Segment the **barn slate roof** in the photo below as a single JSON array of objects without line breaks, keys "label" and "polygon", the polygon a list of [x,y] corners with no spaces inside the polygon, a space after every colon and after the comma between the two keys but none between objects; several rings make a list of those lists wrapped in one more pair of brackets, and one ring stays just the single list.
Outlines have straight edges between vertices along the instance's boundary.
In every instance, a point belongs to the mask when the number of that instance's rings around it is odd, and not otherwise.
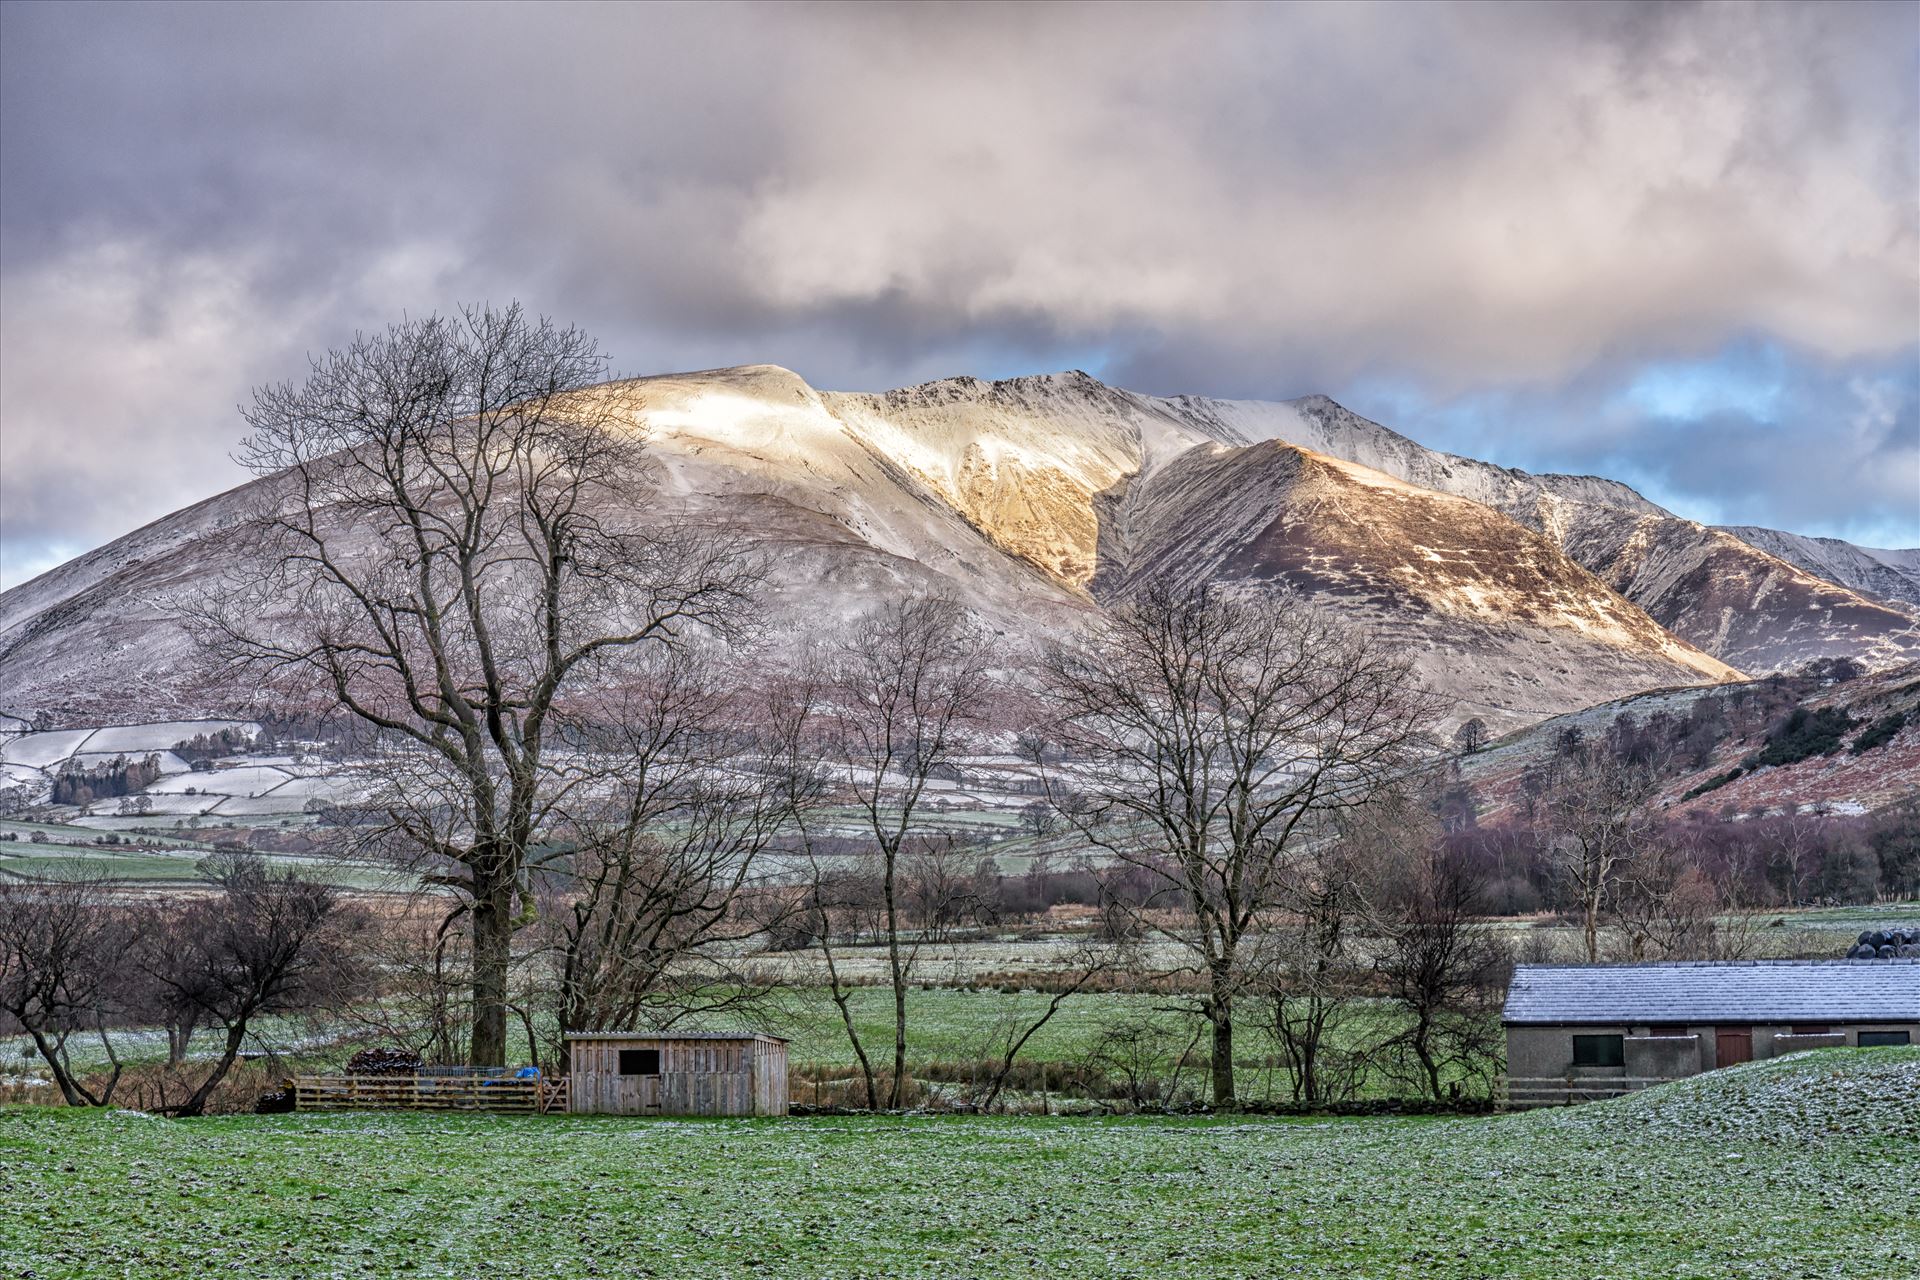
[{"label": "barn slate roof", "polygon": [[1626,964],[1523,964],[1516,967],[1502,1018],[1509,1025],[1672,1023],[1867,1023],[1920,1021],[1920,959],[1879,960],[1690,962]]}]

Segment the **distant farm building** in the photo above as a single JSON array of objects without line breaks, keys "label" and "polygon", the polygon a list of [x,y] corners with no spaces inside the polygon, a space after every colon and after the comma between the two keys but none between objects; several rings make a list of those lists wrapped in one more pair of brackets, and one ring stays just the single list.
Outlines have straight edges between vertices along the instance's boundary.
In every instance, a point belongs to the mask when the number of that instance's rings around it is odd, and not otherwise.
[{"label": "distant farm building", "polygon": [[1722,1067],[1810,1048],[1920,1044],[1920,960],[1694,962],[1604,965],[1521,965],[1516,968],[1503,1016],[1506,1035],[1509,1103],[1515,1106],[1548,1105],[1609,1096]]},{"label": "distant farm building", "polygon": [[788,1041],[766,1034],[601,1032],[569,1034],[569,1111],[580,1113],[643,1115],[781,1116],[788,1114]]}]

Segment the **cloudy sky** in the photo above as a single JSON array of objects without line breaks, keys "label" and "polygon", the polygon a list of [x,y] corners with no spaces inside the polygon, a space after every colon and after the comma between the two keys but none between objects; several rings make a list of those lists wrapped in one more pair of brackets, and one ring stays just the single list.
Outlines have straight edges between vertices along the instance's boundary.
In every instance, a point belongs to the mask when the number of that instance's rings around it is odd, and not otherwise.
[{"label": "cloudy sky", "polygon": [[355,331],[469,300],[514,298],[595,331],[625,374],[772,361],[830,389],[878,389],[964,372],[989,377],[1076,367],[1135,390],[1276,398],[1323,392],[1424,442],[1520,467],[1614,474],[1698,520],[1771,525],[1881,545],[1920,545],[1920,25],[1910,4],[959,7],[33,4],[0,7],[0,581],[7,585],[236,481],[237,402]]}]

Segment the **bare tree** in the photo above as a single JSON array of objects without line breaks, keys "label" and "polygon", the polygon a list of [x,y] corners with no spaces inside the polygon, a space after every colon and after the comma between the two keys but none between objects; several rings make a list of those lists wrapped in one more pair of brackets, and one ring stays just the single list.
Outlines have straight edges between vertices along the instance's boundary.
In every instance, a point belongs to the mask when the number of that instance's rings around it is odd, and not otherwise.
[{"label": "bare tree", "polygon": [[1620,873],[1655,834],[1659,820],[1652,803],[1658,789],[1657,772],[1649,765],[1625,761],[1601,744],[1574,743],[1550,764],[1534,813],[1540,841],[1556,876],[1577,904],[1582,916],[1587,961],[1599,961],[1599,921],[1611,905]]},{"label": "bare tree", "polygon": [[1259,986],[1267,995],[1274,1034],[1284,1056],[1295,1101],[1320,1102],[1350,1096],[1363,1084],[1369,1063],[1358,1033],[1366,1015],[1362,1002],[1367,994],[1359,936],[1369,928],[1380,867],[1389,860],[1407,806],[1390,790],[1368,804],[1329,816],[1322,838],[1304,841],[1279,875],[1274,902],[1280,911],[1260,940],[1255,961]]},{"label": "bare tree", "polygon": [[738,692],[738,680],[699,656],[678,651],[652,662],[645,683],[627,686],[605,706],[576,744],[584,755],[601,762],[604,776],[576,791],[562,835],[568,851],[547,870],[554,902],[542,928],[555,969],[558,1032],[670,1024],[688,1015],[742,1007],[767,991],[766,984],[749,980],[733,961],[740,948],[778,922],[765,913],[744,910],[746,897],[777,905],[785,901],[766,884],[762,856],[811,796],[793,785],[752,699]]},{"label": "bare tree", "polygon": [[1196,1049],[1208,1026],[1191,1008],[1171,1008],[1124,1015],[1102,1023],[1086,1052],[1087,1065],[1105,1076],[1109,1089],[1117,1088],[1121,1098],[1134,1107],[1171,1105],[1179,1092],[1183,1074],[1197,1056]]},{"label": "bare tree", "polygon": [[450,912],[424,894],[399,915],[371,920],[359,946],[375,980],[361,998],[337,1010],[342,1018],[388,1041],[407,1047],[431,1064],[448,1065],[465,1061],[471,1035],[470,941],[463,926],[468,922],[465,911]]},{"label": "bare tree", "polygon": [[308,380],[256,390],[239,459],[262,478],[260,511],[248,535],[260,550],[248,569],[209,594],[193,617],[211,655],[291,706],[341,708],[391,748],[376,774],[393,846],[410,852],[437,884],[457,891],[472,917],[472,1062],[495,1064],[504,1059],[511,938],[532,906],[526,859],[574,780],[568,754],[555,748],[570,696],[609,679],[635,650],[675,643],[690,630],[728,626],[755,583],[754,568],[713,537],[631,516],[646,505],[649,481],[628,404],[613,388],[588,389],[605,377],[606,357],[583,331],[528,318],[517,305],[405,322],[314,361]]},{"label": "bare tree", "polygon": [[346,908],[333,888],[289,874],[274,874],[252,853],[215,854],[202,868],[217,892],[190,902],[184,909],[154,908],[142,929],[138,951],[140,967],[179,1002],[193,1006],[207,1023],[225,1031],[221,1057],[184,1102],[164,1109],[186,1116],[199,1115],[239,1055],[255,1018],[343,1004],[355,995],[361,969],[349,942],[359,923],[358,913]]},{"label": "bare tree", "polygon": [[1017,814],[1021,830],[1036,840],[1043,839],[1056,833],[1060,828],[1060,820],[1050,804],[1042,799],[1036,799],[1023,806]]},{"label": "bare tree", "polygon": [[814,840],[808,836],[802,838],[806,850],[807,874],[804,908],[810,923],[808,931],[824,965],[826,986],[860,1069],[868,1109],[877,1111],[881,1105],[876,1069],[859,1029],[852,1005],[856,984],[845,967],[844,948],[860,941],[862,924],[870,918],[879,895],[873,878],[820,853]]},{"label": "bare tree", "polygon": [[[124,959],[129,934],[123,912],[113,905],[114,883],[95,874],[31,882],[0,880],[0,1008],[26,1031],[69,1106],[108,1106],[123,1072],[110,1032],[127,978]],[[105,1083],[89,1087],[74,1070],[69,1054],[69,1042],[77,1034],[97,1036],[111,1067]]]},{"label": "bare tree", "polygon": [[1484,720],[1476,717],[1468,720],[1460,726],[1455,735],[1455,742],[1463,754],[1473,754],[1483,749],[1489,739],[1489,732]]},{"label": "bare tree", "polygon": [[[952,884],[953,842],[920,830],[929,783],[951,769],[985,715],[992,649],[954,601],[937,598],[915,598],[877,608],[860,619],[826,655],[824,672],[810,680],[808,731],[822,759],[830,764],[835,792],[853,809],[877,865],[879,928],[886,947],[894,1010],[892,1069],[887,1106],[898,1106],[905,1086],[909,982],[918,952],[937,929],[955,922],[965,893]],[[824,913],[834,907],[816,892],[825,885],[851,886],[847,876],[815,875],[816,905]],[[842,1015],[851,1036],[854,1026],[842,1000]]]},{"label": "bare tree", "polygon": [[1622,870],[1614,896],[1614,914],[1631,960],[1662,959],[1726,960],[1746,958],[1758,948],[1757,914],[1743,905],[1733,885],[1716,880],[1702,866],[1695,844],[1699,833],[1671,823],[1643,842]]},{"label": "bare tree", "polygon": [[[1112,858],[1150,873],[1166,891],[1143,902],[1142,921],[1188,949],[1206,985],[1200,1008],[1212,1027],[1212,1087],[1215,1106],[1234,1106],[1234,1003],[1249,975],[1242,945],[1276,906],[1288,858],[1324,816],[1363,803],[1416,756],[1435,705],[1417,690],[1408,663],[1284,591],[1179,590],[1154,588],[1118,609],[1081,644],[1056,648],[1046,660],[1044,677],[1056,709],[1055,733],[1071,760],[1046,772],[1057,806],[1083,837]],[[1156,907],[1177,901],[1185,920],[1167,924]]]},{"label": "bare tree", "polygon": [[997,1063],[979,1091],[980,1109],[990,1112],[1001,1095],[1022,1051],[1053,1019],[1063,1006],[1098,978],[1129,966],[1131,948],[1121,941],[1091,938],[1076,942],[1045,1004],[1037,1011],[1022,1015],[1014,1004],[1006,1005],[1007,1015],[991,1031]]},{"label": "bare tree", "polygon": [[1432,836],[1415,842],[1411,856],[1402,860],[1383,897],[1379,918],[1384,941],[1375,967],[1385,980],[1388,994],[1408,1016],[1409,1023],[1382,1047],[1409,1056],[1420,1084],[1433,1099],[1444,1097],[1443,1078],[1451,1074],[1491,1080],[1503,1044],[1497,1013],[1513,962],[1501,939],[1476,919],[1483,907],[1483,884],[1464,859]]},{"label": "bare tree", "polygon": [[1797,806],[1789,805],[1786,813],[1760,824],[1761,841],[1769,871],[1776,875],[1786,906],[1800,906],[1808,900],[1808,887],[1821,864],[1825,843],[1820,823],[1800,813]]}]

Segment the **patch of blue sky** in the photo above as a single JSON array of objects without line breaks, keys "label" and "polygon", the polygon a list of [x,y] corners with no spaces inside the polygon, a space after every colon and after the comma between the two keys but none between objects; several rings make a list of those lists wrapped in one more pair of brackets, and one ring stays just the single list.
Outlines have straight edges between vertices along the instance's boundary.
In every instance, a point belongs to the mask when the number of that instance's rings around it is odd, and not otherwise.
[{"label": "patch of blue sky", "polygon": [[1776,423],[1791,380],[1785,355],[1776,345],[1742,343],[1708,359],[1659,362],[1641,366],[1618,394],[1619,401],[1651,417],[1680,421],[1695,420],[1722,413],[1737,413],[1757,422]]}]

